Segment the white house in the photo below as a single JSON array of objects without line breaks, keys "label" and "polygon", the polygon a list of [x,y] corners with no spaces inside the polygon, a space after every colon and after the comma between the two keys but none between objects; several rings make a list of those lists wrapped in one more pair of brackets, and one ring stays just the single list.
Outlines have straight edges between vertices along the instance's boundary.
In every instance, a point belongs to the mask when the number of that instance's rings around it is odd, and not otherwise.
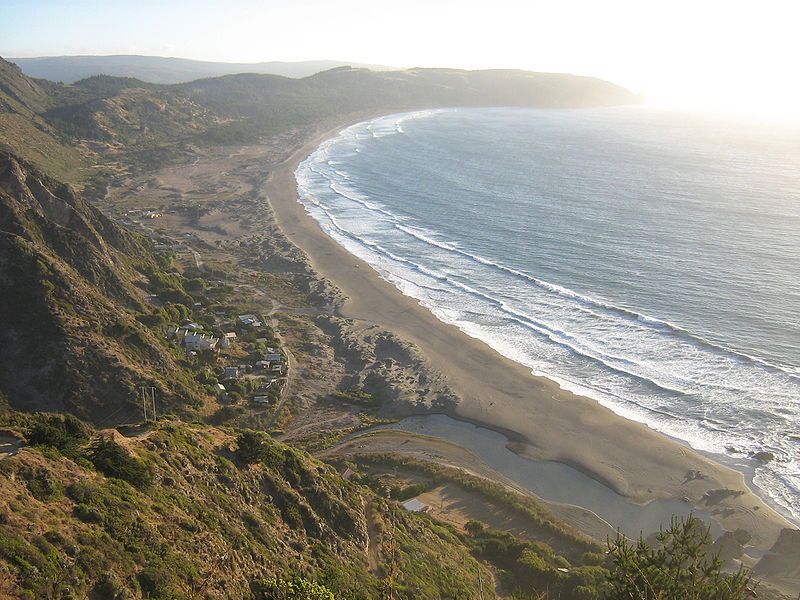
[{"label": "white house", "polygon": [[183,344],[186,349],[191,351],[204,350],[215,350],[219,342],[219,338],[214,337],[210,335],[193,333],[194,334],[187,334],[183,339]]}]

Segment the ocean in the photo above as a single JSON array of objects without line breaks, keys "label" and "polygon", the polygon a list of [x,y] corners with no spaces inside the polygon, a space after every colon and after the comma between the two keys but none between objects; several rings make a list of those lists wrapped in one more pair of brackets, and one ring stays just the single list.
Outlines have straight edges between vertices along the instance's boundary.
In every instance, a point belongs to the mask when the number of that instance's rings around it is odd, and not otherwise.
[{"label": "ocean", "polygon": [[[443,320],[488,343],[499,352],[568,389],[593,398],[627,418],[634,419],[749,472],[757,489],[795,523],[800,523],[800,126],[751,121],[642,107],[583,110],[493,109],[442,109],[387,116],[352,126],[321,145],[296,172],[301,202],[329,235]],[[775,459],[763,463],[751,455],[769,451]]]}]

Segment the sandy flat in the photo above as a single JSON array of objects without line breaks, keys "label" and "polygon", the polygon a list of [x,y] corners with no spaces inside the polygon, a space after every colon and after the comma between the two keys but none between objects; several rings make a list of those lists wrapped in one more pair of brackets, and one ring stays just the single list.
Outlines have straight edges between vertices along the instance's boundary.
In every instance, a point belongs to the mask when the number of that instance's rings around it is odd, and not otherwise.
[{"label": "sandy flat", "polygon": [[[439,371],[443,373],[461,400],[451,416],[501,431],[516,441],[514,451],[534,458],[561,461],[581,471],[636,502],[644,503],[656,498],[685,498],[707,510],[716,511],[719,522],[726,529],[745,528],[755,535],[754,544],[765,549],[773,543],[781,528],[791,526],[749,490],[742,474],[714,462],[643,425],[622,418],[595,401],[564,390],[548,379],[534,376],[526,368],[498,354],[487,345],[440,321],[429,311],[379,277],[373,269],[331,240],[298,202],[294,170],[323,140],[338,133],[340,126],[311,141],[274,169],[265,187],[279,225],[288,238],[307,253],[315,270],[335,283],[348,298],[341,310],[342,316],[381,325],[416,344]],[[711,505],[703,498],[708,491],[726,488],[742,494],[730,494]],[[686,477],[689,470],[700,471],[704,477],[693,479]]]},{"label": "sandy flat", "polygon": [[[492,468],[471,451],[441,438],[396,431],[389,429],[358,435],[319,453],[318,456],[344,456],[391,453],[462,470],[470,474],[497,482],[516,493],[533,498],[558,518],[602,544],[616,533],[615,528],[593,513],[578,506],[544,500]],[[493,528],[515,533],[528,532],[521,536],[531,539],[542,539],[544,533],[538,529],[535,533],[527,519],[513,514],[506,514],[485,497],[476,493],[466,491],[453,484],[446,484],[450,497],[467,501],[469,508],[462,504],[459,512],[453,502],[448,502],[448,510],[432,513],[438,518],[462,526],[468,519],[478,519]],[[424,494],[419,499],[430,506],[441,506]],[[457,514],[448,514],[454,511],[468,516],[461,523]],[[404,476],[408,477],[410,472],[405,472]]]}]

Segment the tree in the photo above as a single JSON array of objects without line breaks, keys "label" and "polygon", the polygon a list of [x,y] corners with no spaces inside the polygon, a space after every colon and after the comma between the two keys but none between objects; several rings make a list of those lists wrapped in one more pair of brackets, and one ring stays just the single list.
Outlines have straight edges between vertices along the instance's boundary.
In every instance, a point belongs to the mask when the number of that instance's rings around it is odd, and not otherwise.
[{"label": "tree", "polygon": [[244,464],[250,464],[259,462],[265,457],[268,452],[268,447],[264,433],[250,430],[246,430],[241,432],[237,438],[237,446],[236,455],[240,462]]},{"label": "tree", "polygon": [[100,436],[89,448],[88,457],[97,470],[109,477],[121,479],[138,488],[147,487],[152,481],[152,473],[148,465],[141,460],[130,455],[127,450],[115,442],[112,438]]},{"label": "tree", "polygon": [[685,519],[673,519],[671,526],[657,535],[658,547],[652,548],[642,539],[634,543],[619,535],[613,542],[609,542],[609,552],[612,563],[611,573],[609,578],[610,590],[606,596],[606,600],[744,600],[749,594],[750,575],[744,568],[733,574],[721,572],[722,562],[717,556],[708,557],[707,551],[711,541],[710,531],[701,521],[691,515]]}]

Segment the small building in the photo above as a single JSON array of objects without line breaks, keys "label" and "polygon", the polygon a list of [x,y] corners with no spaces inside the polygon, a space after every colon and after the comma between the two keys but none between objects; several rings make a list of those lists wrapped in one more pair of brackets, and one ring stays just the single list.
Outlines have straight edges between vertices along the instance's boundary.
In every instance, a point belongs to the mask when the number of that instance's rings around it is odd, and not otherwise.
[{"label": "small building", "polygon": [[341,477],[346,480],[350,481],[355,474],[355,473],[351,468],[347,467],[340,474]]},{"label": "small building", "polygon": [[415,498],[414,498],[400,504],[402,507],[411,512],[426,512],[430,508]]},{"label": "small building", "polygon": [[268,404],[271,402],[271,398],[268,396],[254,396],[252,400],[254,402],[252,403],[264,404]]},{"label": "small building", "polygon": [[220,343],[220,348],[224,349],[229,348],[231,344],[238,338],[235,332],[228,332],[223,334]]},{"label": "small building", "polygon": [[254,364],[256,368],[262,370],[267,370],[269,367],[269,362],[267,361],[258,361]]},{"label": "small building", "polygon": [[253,325],[257,320],[256,316],[251,314],[247,314],[245,315],[238,315],[237,318],[238,322],[244,325]]},{"label": "small building", "polygon": [[213,386],[215,390],[220,395],[224,394],[227,390],[223,384],[218,383],[213,385]]},{"label": "small building", "polygon": [[265,361],[274,362],[278,361],[278,362],[282,360],[282,356],[278,353],[270,353],[272,354],[267,354],[263,357]]},{"label": "small building", "polygon": [[210,335],[193,333],[194,334],[187,334],[183,339],[183,344],[186,349],[191,351],[204,350],[215,350],[219,342],[219,338],[214,337]]},{"label": "small building", "polygon": [[199,331],[203,330],[204,329],[202,325],[192,322],[191,322],[181,326],[180,329]]},{"label": "small building", "polygon": [[225,367],[222,378],[223,380],[228,379],[235,379],[239,378],[240,374],[238,367],[234,366],[235,367]]},{"label": "small building", "polygon": [[270,371],[274,373],[282,373],[283,371],[283,366],[280,364],[275,364],[270,367]]}]

